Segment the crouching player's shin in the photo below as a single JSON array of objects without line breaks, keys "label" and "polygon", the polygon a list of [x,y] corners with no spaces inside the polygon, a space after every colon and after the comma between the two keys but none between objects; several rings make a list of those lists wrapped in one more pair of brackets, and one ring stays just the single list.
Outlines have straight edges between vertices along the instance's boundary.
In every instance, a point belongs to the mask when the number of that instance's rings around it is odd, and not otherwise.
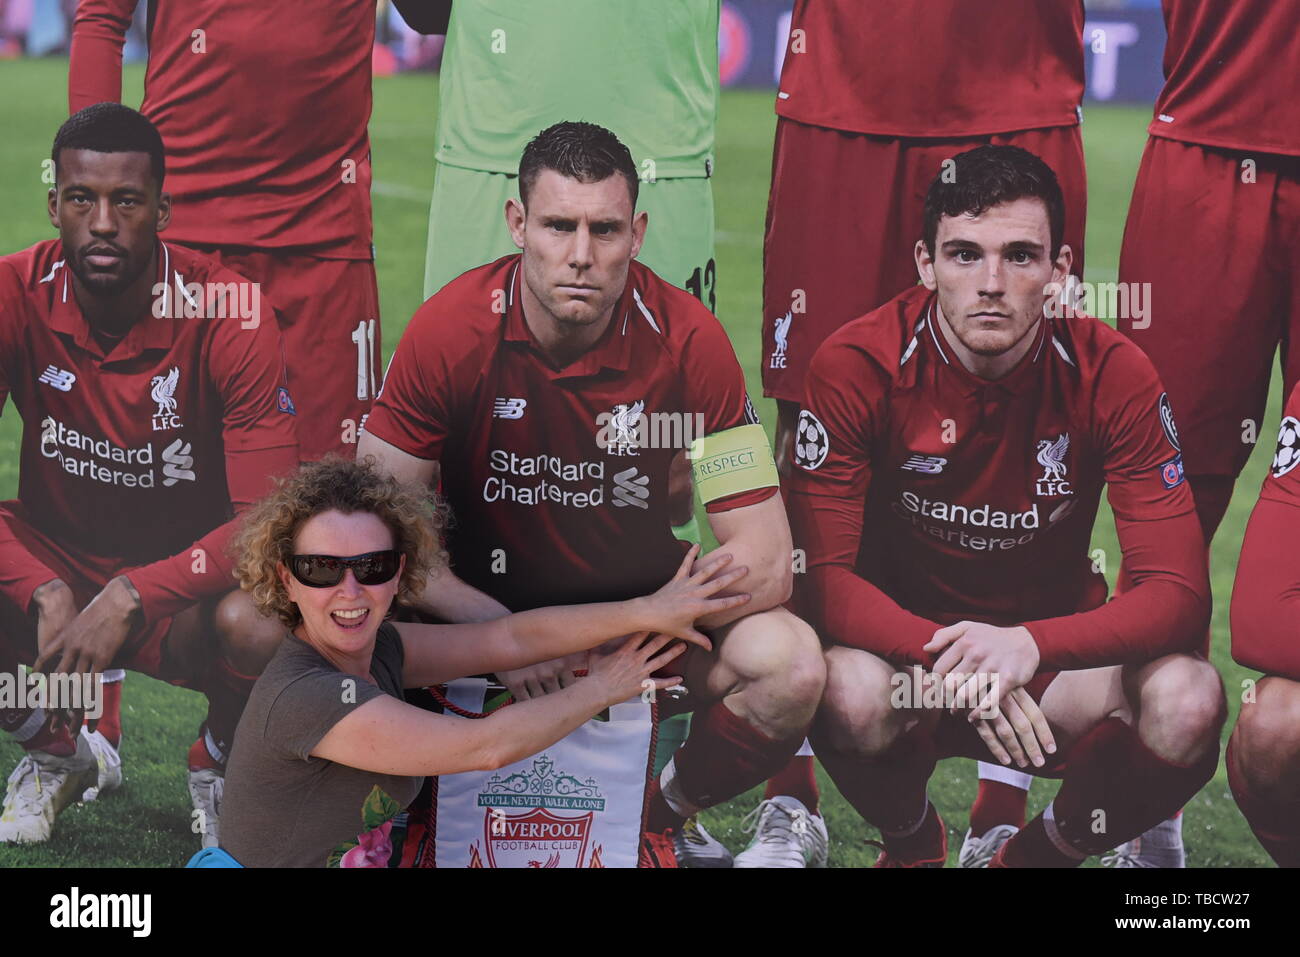
[{"label": "crouching player's shin", "polygon": [[703,809],[721,803],[761,783],[784,766],[801,746],[822,691],[825,673],[820,646],[811,627],[779,607],[752,615],[712,632],[716,650],[712,661],[688,662],[688,687],[702,689],[709,704],[696,711],[687,742],[676,752],[653,787],[647,830],[656,831],[679,827],[684,819]]},{"label": "crouching player's shin", "polygon": [[1004,847],[992,866],[1074,866],[1086,858],[1136,837],[1176,812],[1210,780],[1217,764],[1219,735],[1227,713],[1221,680],[1211,664],[1193,655],[1169,655],[1143,666],[1061,674],[1062,688],[1049,688],[1044,697],[1044,710],[1051,713],[1068,700],[1076,716],[1083,708],[1077,693],[1088,687],[1090,695],[1119,683],[1125,702],[1080,736],[1064,753],[1067,767],[1061,789],[1052,803]]}]

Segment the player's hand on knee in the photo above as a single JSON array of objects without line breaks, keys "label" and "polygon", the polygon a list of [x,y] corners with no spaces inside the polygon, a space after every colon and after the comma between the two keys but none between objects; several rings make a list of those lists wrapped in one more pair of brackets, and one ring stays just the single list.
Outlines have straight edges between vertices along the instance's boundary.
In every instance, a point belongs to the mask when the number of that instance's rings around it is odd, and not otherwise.
[{"label": "player's hand on knee", "polygon": [[540,697],[559,690],[572,684],[578,680],[572,672],[586,668],[586,653],[582,652],[538,663],[518,669],[498,672],[497,676],[518,702]]},{"label": "player's hand on knee", "polygon": [[652,688],[658,692],[682,683],[682,677],[652,678],[655,672],[666,666],[687,649],[670,635],[642,632],[629,637],[616,647],[609,644],[591,652],[588,678],[601,682],[607,688],[607,701],[612,704],[626,700]]},{"label": "player's hand on knee", "polygon": [[138,597],[122,576],[111,580],[89,604],[60,632],[56,642],[58,649],[52,648],[40,655],[34,665],[34,670],[73,674],[98,673],[109,667],[129,634],[140,609]]},{"label": "player's hand on knee", "polygon": [[1014,762],[1021,767],[1031,765],[1042,768],[1046,763],[1046,756],[1055,753],[1056,745],[1048,723],[1038,705],[1024,688],[1017,688],[1003,697],[993,715],[976,708],[970,714],[970,719],[993,756],[1004,765]]},{"label": "player's hand on knee", "polygon": [[641,600],[646,603],[644,623],[646,629],[677,637],[711,651],[712,645],[709,639],[694,627],[694,622],[709,615],[739,607],[750,600],[750,594],[723,596],[718,594],[747,575],[748,567],[727,568],[733,559],[730,554],[716,552],[696,561],[701,546],[693,545],[688,551],[673,578],[657,591]]},{"label": "player's hand on knee", "polygon": [[986,684],[991,680],[996,680],[1002,696],[1026,684],[1037,671],[1040,660],[1037,644],[1028,630],[1021,626],[1006,628],[973,621],[963,621],[937,630],[923,649],[929,653],[942,653],[931,670],[936,674],[957,676],[944,687],[946,691],[956,692],[957,687],[973,679]]}]

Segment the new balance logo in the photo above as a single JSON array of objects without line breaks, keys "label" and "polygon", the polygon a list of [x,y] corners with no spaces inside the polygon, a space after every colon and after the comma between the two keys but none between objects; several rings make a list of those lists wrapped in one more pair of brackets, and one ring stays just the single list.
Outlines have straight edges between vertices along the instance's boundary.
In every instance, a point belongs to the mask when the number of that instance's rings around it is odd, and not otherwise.
[{"label": "new balance logo", "polygon": [[941,473],[948,460],[943,457],[914,454],[908,458],[901,467],[902,470],[908,470],[928,474],[937,474]]},{"label": "new balance logo", "polygon": [[60,369],[53,365],[49,365],[37,380],[61,391],[69,392],[76,380],[76,375],[69,371]]},{"label": "new balance logo", "polygon": [[639,476],[638,469],[634,467],[614,474],[613,503],[616,507],[626,507],[631,506],[643,509],[649,509],[647,500],[650,493],[648,486],[650,476]]},{"label": "new balance logo", "polygon": [[520,398],[498,398],[494,400],[493,417],[513,420],[522,418],[526,408],[527,400]]},{"label": "new balance logo", "polygon": [[191,444],[178,439],[170,444],[161,454],[163,461],[164,486],[171,487],[181,480],[196,481],[196,476],[193,470],[194,460],[191,451]]}]

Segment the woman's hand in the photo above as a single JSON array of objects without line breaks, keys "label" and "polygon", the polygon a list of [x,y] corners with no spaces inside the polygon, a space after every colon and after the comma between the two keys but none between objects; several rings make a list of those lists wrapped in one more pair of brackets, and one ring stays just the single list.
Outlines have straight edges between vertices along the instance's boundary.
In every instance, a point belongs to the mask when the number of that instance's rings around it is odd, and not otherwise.
[{"label": "woman's hand", "polygon": [[641,632],[627,637],[618,647],[611,650],[599,649],[590,652],[587,678],[579,680],[595,681],[602,687],[607,705],[623,702],[649,689],[661,691],[682,683],[682,676],[654,678],[650,676],[686,650],[685,646],[675,642],[672,635]]},{"label": "woman's hand", "polygon": [[656,592],[639,600],[644,605],[643,624],[644,629],[673,636],[711,650],[712,645],[708,638],[694,627],[694,621],[710,614],[735,608],[750,601],[750,594],[713,597],[745,576],[749,569],[743,566],[722,572],[732,559],[730,554],[715,554],[700,563],[698,570],[692,573],[691,569],[700,550],[700,545],[693,545],[688,551],[674,577]]}]

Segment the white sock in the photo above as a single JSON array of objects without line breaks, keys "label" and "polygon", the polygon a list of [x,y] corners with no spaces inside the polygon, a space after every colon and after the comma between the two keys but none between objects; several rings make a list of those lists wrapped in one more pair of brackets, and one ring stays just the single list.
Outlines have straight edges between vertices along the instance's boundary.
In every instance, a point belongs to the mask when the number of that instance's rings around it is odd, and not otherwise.
[{"label": "white sock", "polygon": [[676,773],[674,755],[663,769],[659,780],[661,793],[665,801],[674,812],[683,818],[689,818],[702,810],[689,801],[682,792]]},{"label": "white sock", "polygon": [[47,715],[43,707],[35,707],[21,726],[11,733],[12,737],[19,742],[26,742],[36,735],[44,726]]},{"label": "white sock", "polygon": [[977,762],[979,779],[997,781],[1024,790],[1029,790],[1033,779],[1032,775],[1004,766],[981,761]]}]

